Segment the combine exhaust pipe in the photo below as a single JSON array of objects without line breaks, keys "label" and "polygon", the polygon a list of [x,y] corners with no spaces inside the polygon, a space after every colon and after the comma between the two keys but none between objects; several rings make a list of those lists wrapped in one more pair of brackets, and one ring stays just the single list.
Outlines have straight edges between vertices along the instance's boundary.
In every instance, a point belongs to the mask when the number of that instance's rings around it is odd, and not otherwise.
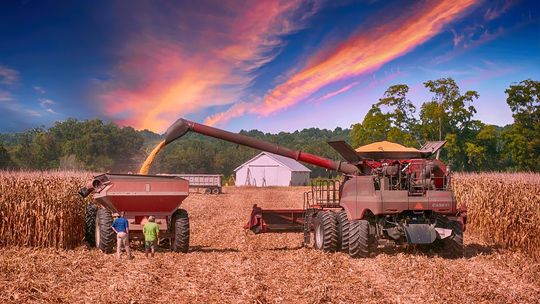
[{"label": "combine exhaust pipe", "polygon": [[183,136],[190,131],[207,136],[216,138],[257,149],[263,151],[272,153],[324,168],[346,174],[353,175],[358,175],[361,173],[359,168],[355,165],[345,162],[337,161],[318,156],[308,153],[289,149],[276,144],[219,129],[180,118],[168,128],[165,134],[165,143],[167,144]]}]

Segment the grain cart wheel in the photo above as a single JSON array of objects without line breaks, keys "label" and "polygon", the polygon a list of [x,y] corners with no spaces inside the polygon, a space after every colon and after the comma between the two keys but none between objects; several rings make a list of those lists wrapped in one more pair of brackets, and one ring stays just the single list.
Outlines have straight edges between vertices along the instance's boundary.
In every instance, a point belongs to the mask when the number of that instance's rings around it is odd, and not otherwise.
[{"label": "grain cart wheel", "polygon": [[457,221],[450,221],[450,226],[453,232],[452,235],[442,240],[443,242],[443,256],[450,258],[459,258],[463,257],[464,253],[463,239],[463,235],[461,222]]},{"label": "grain cart wheel", "polygon": [[338,242],[337,222],[336,213],[329,211],[321,211],[317,213],[317,217],[315,222],[314,235],[315,242],[314,243],[314,248],[326,252],[335,252],[337,248]]},{"label": "grain cart wheel", "polygon": [[189,217],[187,211],[183,209],[178,209],[173,215],[173,222],[174,224],[173,229],[175,236],[173,242],[172,250],[176,252],[180,252],[187,253],[189,248],[190,228],[189,221]]},{"label": "grain cart wheel", "polygon": [[212,191],[211,188],[205,188],[204,193],[205,194],[211,194]]},{"label": "grain cart wheel", "polygon": [[216,195],[220,193],[220,189],[216,187],[217,188],[213,188],[211,191],[213,192],[211,193]]},{"label": "grain cart wheel", "polygon": [[350,223],[349,230],[349,255],[354,258],[369,257],[370,252],[369,231],[369,222],[366,220],[355,220]]},{"label": "grain cart wheel", "polygon": [[338,212],[336,218],[337,216],[337,225],[338,241],[338,245],[337,250],[341,250],[340,251],[345,253],[349,253],[349,234],[350,222],[347,217],[347,214],[345,210],[341,210],[343,211]]},{"label": "grain cart wheel", "polygon": [[111,211],[105,208],[101,208],[97,210],[96,218],[95,239],[96,247],[100,249],[105,253],[112,253],[115,243],[116,239],[115,234],[111,227],[113,222],[112,214]]},{"label": "grain cart wheel", "polygon": [[95,248],[96,244],[95,234],[96,232],[96,216],[97,208],[94,204],[89,204],[86,209],[85,218],[85,240],[88,245]]}]

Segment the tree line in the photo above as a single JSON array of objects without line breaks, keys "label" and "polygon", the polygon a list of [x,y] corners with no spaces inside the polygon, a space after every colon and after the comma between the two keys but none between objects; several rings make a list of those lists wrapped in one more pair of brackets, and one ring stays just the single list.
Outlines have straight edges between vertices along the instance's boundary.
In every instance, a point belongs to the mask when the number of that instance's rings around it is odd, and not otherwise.
[{"label": "tree line", "polygon": [[[452,77],[425,81],[424,86],[431,92],[432,98],[424,103],[417,109],[408,97],[409,87],[403,84],[390,86],[379,100],[373,105],[360,123],[352,125],[350,129],[337,128],[333,130],[311,128],[293,132],[281,132],[277,134],[264,133],[257,130],[243,131],[239,133],[329,158],[339,159],[339,155],[325,142],[331,139],[344,139],[355,147],[377,141],[386,140],[418,148],[428,140],[446,140],[447,144],[441,155],[442,159],[450,163],[455,171],[540,171],[540,166],[537,161],[540,157],[540,82],[528,79],[506,88],[507,103],[513,114],[514,123],[504,126],[496,126],[483,123],[473,117],[476,112],[474,103],[480,95],[475,91],[462,92]],[[147,130],[137,131],[130,127],[121,127],[98,119],[84,120],[69,119],[62,122],[57,122],[50,128],[41,127],[19,133],[0,134],[0,168],[32,170],[65,169],[120,172],[136,172],[153,147],[161,140],[162,136]],[[253,149],[196,134],[190,134],[168,145],[158,156],[152,168],[152,173],[206,173],[231,175],[235,168],[260,152]],[[309,165],[313,177],[327,177],[334,173]]]}]

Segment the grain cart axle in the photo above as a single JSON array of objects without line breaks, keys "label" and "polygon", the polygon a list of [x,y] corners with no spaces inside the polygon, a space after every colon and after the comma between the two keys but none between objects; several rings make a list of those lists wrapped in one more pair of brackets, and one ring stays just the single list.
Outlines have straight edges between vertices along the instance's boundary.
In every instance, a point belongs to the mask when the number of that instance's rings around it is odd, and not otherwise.
[{"label": "grain cart axle", "polygon": [[434,248],[442,248],[442,252],[449,257],[458,257],[463,255],[463,234],[466,222],[466,212],[457,208],[451,188],[451,174],[443,162],[431,158],[444,146],[445,142],[428,142],[420,150],[404,147],[387,149],[355,150],[343,141],[333,141],[328,144],[343,157],[345,161],[336,161],[304,152],[287,149],[276,144],[237,134],[182,119],[178,119],[166,132],[166,143],[173,141],[190,131],[283,156],[344,174],[341,181],[322,181],[313,185],[311,191],[304,194],[304,209],[287,209],[265,210],[255,205],[249,220],[245,227],[257,233],[303,231],[305,245],[310,244],[312,231],[314,239],[314,248],[325,251],[344,251],[355,257],[368,257],[378,246],[413,245],[428,245]]},{"label": "grain cart axle", "polygon": [[129,223],[129,240],[144,240],[142,229],[144,224],[147,220],[148,216],[153,215],[160,228],[160,237],[170,241],[171,249],[177,252],[187,252],[189,247],[189,217],[185,210],[179,208],[181,203],[188,195],[188,181],[178,177],[170,176],[160,176],[125,174],[107,174],[97,175],[83,188],[78,192],[84,197],[93,194],[94,204],[88,206],[86,217],[86,240],[90,245],[94,245],[107,253],[112,253],[116,239],[111,227],[113,219],[112,214],[123,212]]}]

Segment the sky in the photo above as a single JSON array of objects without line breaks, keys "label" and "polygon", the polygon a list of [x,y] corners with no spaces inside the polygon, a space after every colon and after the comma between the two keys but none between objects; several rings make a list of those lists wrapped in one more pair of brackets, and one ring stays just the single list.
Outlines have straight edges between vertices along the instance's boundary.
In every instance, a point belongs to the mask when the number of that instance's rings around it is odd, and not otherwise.
[{"label": "sky", "polygon": [[361,122],[369,108],[381,98],[388,87],[395,84],[407,84],[410,88],[408,98],[418,107],[433,97],[422,83],[451,76],[463,91],[474,90],[481,96],[473,104],[477,110],[475,118],[489,124],[505,125],[513,122],[504,91],[512,84],[528,79],[540,80],[540,2],[523,0],[387,1],[312,0],[260,1],[149,1],[38,1],[0,1],[0,132],[18,132],[40,126],[48,127],[68,118],[87,119],[97,118],[138,129],[147,129],[160,133],[180,117],[230,130],[257,129],[267,132],[290,131],[313,127],[333,129]]}]

